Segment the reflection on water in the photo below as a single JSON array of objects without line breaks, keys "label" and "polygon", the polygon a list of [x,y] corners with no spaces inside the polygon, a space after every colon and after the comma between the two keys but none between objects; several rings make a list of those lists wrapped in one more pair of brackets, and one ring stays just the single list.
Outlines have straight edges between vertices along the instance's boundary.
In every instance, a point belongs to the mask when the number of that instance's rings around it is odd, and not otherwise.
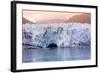
[{"label": "reflection on water", "polygon": [[56,49],[44,48],[46,49],[41,48],[35,49],[37,48],[33,49],[30,48],[26,49],[28,48],[23,48],[22,56],[22,60],[23,64],[25,61],[25,63],[30,62],[35,62],[50,61],[62,61],[77,60],[85,60],[90,59],[90,54],[91,56],[90,51],[90,46],[81,46],[83,47],[79,47],[67,48],[54,48]]}]

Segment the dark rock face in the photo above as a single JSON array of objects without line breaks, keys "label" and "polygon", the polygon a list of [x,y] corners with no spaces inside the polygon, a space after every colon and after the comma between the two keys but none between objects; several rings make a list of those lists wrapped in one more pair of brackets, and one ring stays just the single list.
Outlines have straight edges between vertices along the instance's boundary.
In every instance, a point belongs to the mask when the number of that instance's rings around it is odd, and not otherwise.
[{"label": "dark rock face", "polygon": [[24,24],[28,23],[33,24],[33,22],[32,22],[27,19],[23,17],[22,18],[22,24]]},{"label": "dark rock face", "polygon": [[69,20],[66,21],[69,22],[73,22],[76,23],[74,22],[81,23],[86,23],[91,24],[91,14],[87,14],[89,13],[85,14],[84,12],[84,14],[72,16]]}]

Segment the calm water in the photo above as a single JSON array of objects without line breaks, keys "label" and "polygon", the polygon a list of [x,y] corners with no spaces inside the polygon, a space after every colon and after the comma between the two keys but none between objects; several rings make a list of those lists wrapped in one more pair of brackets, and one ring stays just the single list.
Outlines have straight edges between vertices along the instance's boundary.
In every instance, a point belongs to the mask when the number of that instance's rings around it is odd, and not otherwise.
[{"label": "calm water", "polygon": [[52,61],[62,61],[77,60],[85,60],[90,59],[90,54],[91,56],[90,51],[90,46],[83,46],[79,47],[67,48],[57,48],[53,49],[45,48],[46,49],[41,48],[35,49],[27,48],[23,48],[22,57],[22,59],[23,63],[32,62],[37,62]]}]

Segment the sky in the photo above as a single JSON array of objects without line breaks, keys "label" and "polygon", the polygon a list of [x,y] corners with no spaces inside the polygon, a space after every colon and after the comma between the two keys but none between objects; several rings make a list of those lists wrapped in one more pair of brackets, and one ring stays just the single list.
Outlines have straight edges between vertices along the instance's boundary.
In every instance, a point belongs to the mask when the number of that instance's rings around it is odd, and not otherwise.
[{"label": "sky", "polygon": [[50,12],[46,11],[31,11],[27,10],[25,11],[24,9],[23,13],[23,17],[35,23],[37,23],[41,22],[39,23],[43,22],[57,20],[62,21],[66,21],[67,20],[73,16],[83,14],[81,13],[77,13],[73,12],[75,13],[69,12],[52,12],[48,11]]}]

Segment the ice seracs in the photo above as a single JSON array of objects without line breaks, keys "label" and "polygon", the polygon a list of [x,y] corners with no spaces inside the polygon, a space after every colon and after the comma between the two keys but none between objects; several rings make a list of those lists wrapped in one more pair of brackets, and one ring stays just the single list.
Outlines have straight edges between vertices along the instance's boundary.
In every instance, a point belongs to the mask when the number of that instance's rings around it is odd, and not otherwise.
[{"label": "ice seracs", "polygon": [[47,48],[48,46],[49,45],[53,43],[57,45],[57,47],[65,48],[66,47],[70,47],[84,45],[88,45],[86,46],[90,45],[91,41],[91,25],[86,23],[56,23],[52,24],[48,23],[49,24],[23,24],[23,30],[22,28],[23,32],[22,30],[23,34],[23,43],[25,44],[29,44],[34,46],[32,47],[36,46],[35,47]]}]

